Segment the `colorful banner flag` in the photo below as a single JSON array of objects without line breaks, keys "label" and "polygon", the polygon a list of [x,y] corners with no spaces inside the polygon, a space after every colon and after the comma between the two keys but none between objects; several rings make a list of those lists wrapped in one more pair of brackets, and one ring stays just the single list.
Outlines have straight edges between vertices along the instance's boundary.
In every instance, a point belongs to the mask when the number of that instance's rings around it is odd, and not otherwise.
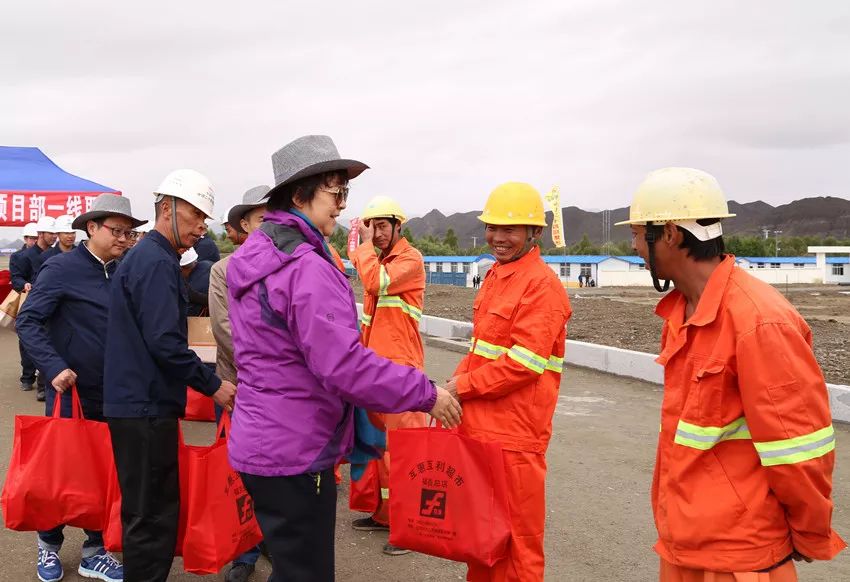
[{"label": "colorful banner flag", "polygon": [[552,238],[556,248],[561,248],[566,246],[564,234],[563,221],[561,206],[559,186],[553,186],[551,190],[545,196],[546,201],[548,202],[553,212],[552,233]]},{"label": "colorful banner flag", "polygon": [[360,221],[359,217],[355,217],[350,220],[350,227],[348,239],[348,252],[353,253],[357,247],[359,243],[359,229]]},{"label": "colorful banner flag", "polygon": [[[29,222],[35,222],[43,215],[54,217],[67,214],[75,217],[90,210],[94,200],[100,194],[95,192],[36,192],[0,191],[0,226],[22,226]],[[120,191],[115,193],[120,195]]]}]

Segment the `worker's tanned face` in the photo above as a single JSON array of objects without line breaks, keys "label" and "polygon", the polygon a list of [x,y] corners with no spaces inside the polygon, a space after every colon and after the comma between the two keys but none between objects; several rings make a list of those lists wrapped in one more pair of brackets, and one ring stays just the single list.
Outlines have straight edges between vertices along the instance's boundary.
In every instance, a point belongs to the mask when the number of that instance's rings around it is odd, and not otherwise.
[{"label": "worker's tanned face", "polygon": [[631,229],[632,237],[631,242],[632,248],[644,261],[644,267],[649,270],[648,247],[645,239],[646,227],[642,225],[631,225]]},{"label": "worker's tanned face", "polygon": [[59,233],[59,240],[60,244],[64,250],[66,250],[74,246],[76,238],[76,232],[71,232],[69,233]]},{"label": "worker's tanned face", "polygon": [[514,259],[524,251],[527,240],[529,236],[529,227],[522,225],[492,225],[488,224],[485,229],[485,239],[492,251],[496,259],[501,263],[509,262]]},{"label": "worker's tanned face", "polygon": [[391,220],[383,218],[376,218],[371,221],[374,228],[373,242],[375,247],[382,251],[386,251],[392,244],[396,227]]},{"label": "worker's tanned face", "polygon": [[57,233],[42,232],[38,234],[42,239],[44,245],[48,246],[52,246],[56,242],[57,238]]}]

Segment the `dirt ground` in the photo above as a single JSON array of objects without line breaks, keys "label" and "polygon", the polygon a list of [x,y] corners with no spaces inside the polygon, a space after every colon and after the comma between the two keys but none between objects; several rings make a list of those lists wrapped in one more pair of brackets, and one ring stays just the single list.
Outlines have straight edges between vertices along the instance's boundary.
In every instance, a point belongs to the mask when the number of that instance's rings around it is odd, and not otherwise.
[{"label": "dirt ground", "polygon": [[[660,296],[653,288],[622,287],[616,288],[568,289],[573,311],[568,330],[570,339],[652,353],[658,353],[662,321],[653,313]],[[828,382],[840,384],[850,384],[850,287],[820,285],[816,286],[792,286],[779,288],[804,317],[812,329],[816,355]],[[471,322],[473,300],[476,292],[472,289],[442,285],[429,285],[426,291],[424,312],[429,315]],[[362,298],[362,288],[355,282],[355,295]]]}]

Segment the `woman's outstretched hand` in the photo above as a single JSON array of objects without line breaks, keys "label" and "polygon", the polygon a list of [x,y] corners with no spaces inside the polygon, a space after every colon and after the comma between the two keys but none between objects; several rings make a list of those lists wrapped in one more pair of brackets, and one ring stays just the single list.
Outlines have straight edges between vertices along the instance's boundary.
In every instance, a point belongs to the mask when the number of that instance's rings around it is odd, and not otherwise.
[{"label": "woman's outstretched hand", "polygon": [[461,406],[457,399],[451,395],[448,391],[437,385],[437,398],[434,406],[429,414],[448,428],[454,428],[460,424],[462,412]]}]

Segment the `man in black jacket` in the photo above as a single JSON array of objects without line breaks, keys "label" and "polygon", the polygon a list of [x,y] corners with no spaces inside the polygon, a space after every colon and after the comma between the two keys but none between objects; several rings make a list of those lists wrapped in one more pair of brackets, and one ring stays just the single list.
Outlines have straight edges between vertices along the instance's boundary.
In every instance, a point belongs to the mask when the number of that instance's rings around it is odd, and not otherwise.
[{"label": "man in black jacket", "polygon": [[[22,257],[24,251],[36,244],[38,237],[36,223],[32,222],[25,225],[23,229],[24,246],[10,256],[9,265],[12,289],[19,293],[28,292],[31,288],[31,280],[26,273],[25,262]],[[19,341],[19,349],[22,371],[20,379],[20,387],[22,391],[31,391],[36,380],[36,370],[35,365],[24,349],[23,343]]]},{"label": "man in black jacket", "polygon": [[178,419],[185,414],[187,385],[211,397],[222,407],[231,410],[236,388],[232,383],[220,380],[188,347],[187,290],[180,271],[178,250],[191,247],[206,233],[205,218],[212,216],[214,196],[209,180],[193,170],[178,170],[168,175],[155,192],[156,227],[122,259],[112,284],[107,332],[105,375],[104,413],[109,423],[122,498],[122,516],[125,577],[129,580],[163,581],[167,579],[176,546],[179,514]]},{"label": "man in black jacket", "polygon": [[[46,414],[51,414],[57,394],[61,395],[60,409],[63,417],[71,417],[71,390],[75,386],[82,404],[84,418],[103,422],[103,377],[109,291],[118,261],[133,234],[132,229],[144,222],[132,217],[130,200],[114,194],[102,194],[94,202],[92,210],[78,217],[73,223],[74,228],[85,228],[90,236],[88,241],[67,252],[60,253],[44,263],[39,271],[38,282],[33,288],[17,319],[16,328],[25,348],[49,382],[46,392]],[[123,570],[120,563],[105,552],[102,533],[98,531],[86,531],[87,539],[84,543],[79,573],[85,577],[95,577],[109,581],[123,580]],[[63,525],[51,530],[38,532],[38,578],[43,581],[61,580],[63,572],[58,553],[64,541]]]}]

